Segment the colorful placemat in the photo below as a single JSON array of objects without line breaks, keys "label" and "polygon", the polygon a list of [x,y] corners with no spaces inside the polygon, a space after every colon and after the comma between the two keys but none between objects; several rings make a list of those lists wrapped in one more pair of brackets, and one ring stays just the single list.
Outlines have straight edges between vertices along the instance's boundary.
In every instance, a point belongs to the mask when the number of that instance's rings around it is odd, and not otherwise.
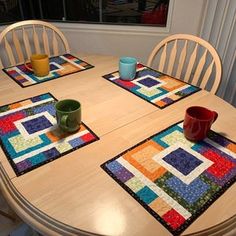
[{"label": "colorful placemat", "polygon": [[[19,65],[7,68],[4,68],[3,71],[7,74],[16,82],[22,87],[26,87],[51,80],[59,78],[63,76],[93,68],[94,66],[70,54],[66,54],[58,56],[52,57],[49,59],[50,69],[49,75],[48,75],[44,77],[39,77],[35,76],[33,72],[27,69],[24,64]],[[26,65],[30,66],[30,63]]]},{"label": "colorful placemat", "polygon": [[2,148],[17,176],[21,175],[42,165],[58,158],[81,147],[93,142],[99,139],[96,134],[83,123],[82,122],[80,129],[76,133],[69,134],[62,132],[58,127],[56,123],[55,104],[57,100],[49,93],[47,93],[0,107],[0,141]]},{"label": "colorful placemat", "polygon": [[174,103],[202,89],[177,79],[161,73],[143,65],[138,63],[137,67],[137,71],[135,79],[131,81],[127,81],[120,79],[119,73],[118,71],[102,76],[106,79],[127,90],[133,93],[141,98],[162,109]]},{"label": "colorful placemat", "polygon": [[187,140],[183,134],[183,123],[181,122],[170,127],[154,135],[133,147],[101,165],[101,167],[151,214],[169,230],[172,234],[177,235],[183,231],[225,191],[236,181],[236,143],[210,130],[208,137],[200,142],[194,143]]}]

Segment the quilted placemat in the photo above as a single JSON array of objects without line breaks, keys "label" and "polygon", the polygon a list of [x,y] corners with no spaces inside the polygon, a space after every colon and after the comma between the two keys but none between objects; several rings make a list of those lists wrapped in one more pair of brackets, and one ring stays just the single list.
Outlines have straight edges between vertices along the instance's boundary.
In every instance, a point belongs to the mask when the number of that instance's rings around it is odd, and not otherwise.
[{"label": "quilted placemat", "polygon": [[129,91],[133,93],[141,98],[162,109],[180,100],[202,89],[184,82],[180,80],[166,75],[154,70],[139,63],[137,66],[137,71],[135,79],[131,81],[127,81],[120,79],[118,71],[102,76],[104,78]]},{"label": "quilted placemat", "polygon": [[49,75],[48,75],[44,77],[39,77],[35,76],[33,72],[27,69],[24,64],[19,65],[7,68],[4,68],[3,71],[7,74],[16,82],[22,87],[26,87],[51,80],[59,78],[66,75],[78,72],[89,69],[94,67],[94,66],[70,54],[59,55],[61,56],[52,57],[49,59],[50,69]]},{"label": "quilted placemat", "polygon": [[69,134],[62,132],[58,127],[56,123],[56,114],[54,105],[58,101],[49,93],[48,93],[37,96],[11,104],[2,106],[0,108],[0,141],[2,148],[17,176],[21,175],[42,165],[58,158],[81,147],[93,142],[99,139],[96,134],[83,123],[82,122],[80,129],[76,133]]},{"label": "quilted placemat", "polygon": [[236,143],[210,130],[208,137],[200,142],[194,143],[187,140],[183,134],[183,123],[181,122],[170,127],[154,135],[133,147],[101,165],[101,167],[151,214],[173,234],[178,235],[184,230],[224,192],[227,188],[235,182],[236,178]]}]

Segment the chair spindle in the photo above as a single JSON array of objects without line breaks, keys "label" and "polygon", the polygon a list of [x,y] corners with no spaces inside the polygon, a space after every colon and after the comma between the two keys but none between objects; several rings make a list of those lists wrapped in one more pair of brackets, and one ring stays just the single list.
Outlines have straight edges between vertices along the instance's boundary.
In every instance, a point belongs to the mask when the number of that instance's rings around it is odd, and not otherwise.
[{"label": "chair spindle", "polygon": [[33,26],[33,36],[35,51],[35,53],[40,54],[41,52],[40,48],[38,35],[36,31],[34,24]]},{"label": "chair spindle", "polygon": [[174,43],[173,47],[170,54],[169,61],[168,65],[167,74],[172,74],[173,68],[174,65],[177,52],[177,40],[175,40]]},{"label": "chair spindle", "polygon": [[188,82],[191,76],[191,74],[193,67],[194,63],[196,59],[198,45],[197,43],[194,49],[192,54],[191,54],[188,66],[186,72],[184,79],[185,82]]},{"label": "chair spindle", "polygon": [[167,44],[165,44],[160,58],[159,68],[158,69],[159,71],[163,71],[165,64],[166,58]]},{"label": "chair spindle", "polygon": [[15,31],[16,30],[12,30],[12,37],[13,41],[16,51],[18,59],[18,61],[19,63],[24,61],[24,58],[22,50],[20,45],[19,40]]},{"label": "chair spindle", "polygon": [[204,66],[206,62],[207,49],[205,49],[203,54],[199,61],[198,65],[195,71],[194,78],[193,76],[192,84],[196,85],[199,79],[202,72]]},{"label": "chair spindle", "polygon": [[32,53],[31,48],[29,41],[28,33],[27,32],[23,26],[22,28],[23,38],[24,46],[26,51],[27,57],[27,59],[29,59]]},{"label": "chair spindle", "polygon": [[8,55],[9,60],[11,65],[15,65],[16,63],[16,61],[15,61],[13,53],[11,48],[6,38],[7,37],[4,37],[5,47],[5,49]]},{"label": "chair spindle", "polygon": [[54,55],[58,55],[59,53],[58,45],[58,41],[57,41],[55,32],[52,30],[53,40],[52,38],[53,49],[53,53]]},{"label": "chair spindle", "polygon": [[179,65],[175,76],[176,78],[180,78],[182,73],[183,66],[185,62],[187,51],[187,46],[188,42],[189,41],[185,40],[184,46],[181,51],[179,59],[179,61],[178,65]]},{"label": "chair spindle", "polygon": [[42,33],[43,40],[44,50],[45,54],[49,54],[48,55],[50,54],[49,48],[49,44],[48,37],[45,26],[43,26],[43,35]]}]

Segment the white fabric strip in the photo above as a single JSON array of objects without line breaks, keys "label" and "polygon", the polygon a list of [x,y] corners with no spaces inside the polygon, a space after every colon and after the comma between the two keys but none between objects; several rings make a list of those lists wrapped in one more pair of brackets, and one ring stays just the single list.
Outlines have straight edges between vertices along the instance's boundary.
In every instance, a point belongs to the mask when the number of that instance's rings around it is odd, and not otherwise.
[{"label": "white fabric strip", "polygon": [[191,86],[187,84],[187,85],[181,87],[170,92],[156,98],[152,100],[151,101],[151,102],[155,102],[160,100],[168,96],[175,94],[175,93],[187,88]]},{"label": "white fabric strip", "polygon": [[65,60],[71,64],[72,64],[77,67],[82,69],[86,69],[84,67],[76,63],[71,60],[70,60],[63,56],[60,56],[61,58]]},{"label": "white fabric strip", "polygon": [[235,159],[236,159],[236,154],[230,150],[224,147],[213,141],[208,138],[207,138],[205,139],[204,140],[204,141],[213,146],[219,150],[231,156]]},{"label": "white fabric strip", "polygon": [[0,113],[0,117],[13,113],[18,111],[23,110],[27,108],[33,107],[47,102],[52,101],[55,99],[53,98],[47,98],[49,99],[45,99],[41,101],[36,102],[26,105],[24,105],[24,106],[13,109]]},{"label": "white fabric strip", "polygon": [[[236,159],[236,153],[235,153],[228,149],[215,142],[208,138],[207,138],[205,139],[204,140],[204,141],[218,149],[223,152],[231,156],[235,159]],[[177,125],[180,127],[183,128],[183,122]]]},{"label": "white fabric strip", "polygon": [[16,164],[24,160],[40,153],[44,151],[46,151],[52,148],[57,146],[58,144],[62,144],[64,142],[68,142],[73,139],[79,137],[80,137],[90,132],[88,130],[84,130],[80,132],[69,136],[65,138],[53,143],[41,148],[26,154],[22,156],[18,157],[14,159],[13,160],[15,164],[16,162]]},{"label": "white fabric strip", "polygon": [[188,219],[190,216],[191,218],[191,213],[189,212],[184,208],[177,202],[172,198],[165,192],[154,183],[151,181],[145,176],[135,168],[128,162],[121,157],[117,159],[118,162],[129,170],[133,175],[137,177],[154,192],[165,201],[174,209],[186,219]]},{"label": "white fabric strip", "polygon": [[[24,138],[25,139],[30,139],[50,131],[57,129],[57,122],[55,118],[46,111],[44,112],[43,112],[33,115],[27,117],[16,121],[14,123],[17,128]],[[42,116],[45,116],[52,125],[52,126],[46,129],[41,130],[32,134],[29,134],[25,128],[22,124],[22,122],[25,122]]]},{"label": "white fabric strip", "polygon": [[33,84],[37,83],[35,82],[37,81],[35,81],[30,77],[19,69],[20,68],[14,67],[14,69],[26,79],[32,83]]}]

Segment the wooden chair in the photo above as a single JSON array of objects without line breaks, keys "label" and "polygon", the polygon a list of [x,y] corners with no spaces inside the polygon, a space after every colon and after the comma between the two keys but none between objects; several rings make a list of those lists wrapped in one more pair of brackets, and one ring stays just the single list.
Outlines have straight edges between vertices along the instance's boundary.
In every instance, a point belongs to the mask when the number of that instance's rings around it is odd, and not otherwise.
[{"label": "wooden chair", "polygon": [[1,215],[13,221],[15,221],[15,220],[14,216],[10,215],[10,214],[5,212],[1,210],[0,211],[0,215]]},{"label": "wooden chair", "polygon": [[[15,219],[17,218],[13,215],[15,214],[11,214],[0,209],[0,215],[5,217],[13,221],[17,220]],[[2,194],[0,189],[0,203],[1,207],[2,205],[7,206],[8,206],[6,202],[5,203],[5,199],[4,199]],[[11,210],[9,207],[7,208],[10,210]]]},{"label": "wooden chair", "polygon": [[221,61],[218,54],[214,48],[206,41],[196,36],[185,34],[176,34],[166,38],[159,43],[155,47],[151,53],[148,59],[147,65],[150,67],[158,60],[157,64],[159,65],[157,69],[159,71],[172,76],[178,78],[194,85],[196,85],[204,89],[208,89],[211,93],[215,94],[219,86],[221,79],[222,70],[222,66]]},{"label": "wooden chair", "polygon": [[24,61],[29,59],[31,54],[41,54],[39,53],[47,54],[50,56],[55,56],[64,53],[69,53],[70,51],[69,46],[67,40],[63,34],[58,28],[51,24],[47,22],[36,20],[27,20],[12,24],[5,28],[0,34],[0,45],[1,49],[0,68],[8,66],[12,66],[18,64],[24,63]]}]

